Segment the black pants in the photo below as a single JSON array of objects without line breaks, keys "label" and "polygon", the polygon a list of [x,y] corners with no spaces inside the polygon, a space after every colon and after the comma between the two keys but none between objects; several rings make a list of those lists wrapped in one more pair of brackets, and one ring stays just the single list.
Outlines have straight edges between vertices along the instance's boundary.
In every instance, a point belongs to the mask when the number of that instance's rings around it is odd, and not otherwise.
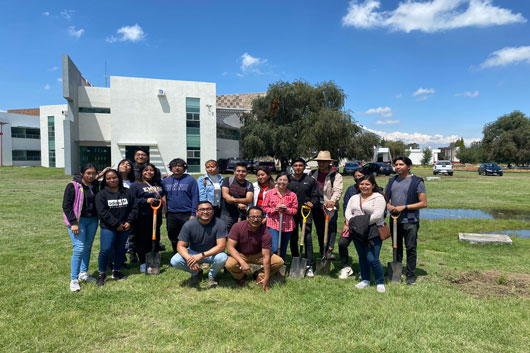
[{"label": "black pants", "polygon": [[214,217],[219,218],[221,217],[221,206],[213,206],[214,212]]},{"label": "black pants", "polygon": [[349,256],[348,247],[352,241],[354,239],[353,238],[349,236],[346,238],[342,237],[342,235],[341,235],[338,242],[339,252],[341,263],[343,268],[349,266]]},{"label": "black pants", "polygon": [[184,223],[189,220],[190,216],[191,216],[191,212],[185,213],[177,213],[167,212],[167,219],[166,223],[168,235],[168,237],[171,242],[173,251],[173,255],[177,253],[177,249],[178,237]]},{"label": "black pants", "polygon": [[[313,254],[312,231],[312,218],[308,217],[305,229],[305,234],[304,243],[305,253],[304,257],[308,260],[306,265],[311,266],[313,261]],[[299,257],[299,238],[298,233],[300,228],[302,230],[303,220],[299,213],[294,216],[295,226],[291,235],[290,242],[290,246],[292,257]]]},{"label": "black pants", "polygon": [[325,214],[321,207],[314,207],[313,210],[313,220],[316,228],[319,244],[321,257],[323,255],[323,251],[329,248],[331,251],[334,247],[336,238],[337,228],[338,210],[334,211],[330,218],[328,228],[328,240],[327,244],[323,244],[324,242],[325,218]]},{"label": "black pants", "polygon": [[[417,258],[417,235],[419,228],[419,223],[397,223],[397,261],[402,263],[403,259],[403,242],[405,243],[407,259],[406,270],[406,277],[409,278],[415,279],[415,275]],[[390,222],[390,226],[391,234],[393,234],[393,222]]]},{"label": "black pants", "polygon": [[[152,240],[153,214],[141,216],[137,219],[136,226],[135,249],[138,254],[139,260],[141,264],[145,264],[145,255],[152,251]],[[162,215],[160,211],[157,217],[157,224],[155,245],[158,252],[160,240],[160,229],[162,222]]]},{"label": "black pants", "polygon": [[246,219],[246,212],[242,212],[239,214],[232,215],[227,212],[221,212],[221,218],[226,224],[227,228],[227,232],[230,232],[231,229],[234,224],[238,222],[238,218],[241,217],[241,221]]}]

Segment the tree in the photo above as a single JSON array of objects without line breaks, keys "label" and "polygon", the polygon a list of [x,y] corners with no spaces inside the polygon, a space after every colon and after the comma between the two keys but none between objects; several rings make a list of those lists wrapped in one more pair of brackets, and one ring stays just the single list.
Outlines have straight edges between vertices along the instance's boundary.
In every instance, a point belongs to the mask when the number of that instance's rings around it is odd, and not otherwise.
[{"label": "tree", "polygon": [[245,157],[252,158],[270,156],[280,160],[283,168],[294,158],[299,156],[312,157],[320,150],[329,150],[334,159],[349,158],[358,158],[365,159],[369,148],[368,158],[371,157],[373,143],[378,141],[375,135],[363,131],[361,127],[356,124],[349,112],[343,110],[346,94],[332,82],[324,82],[314,86],[302,81],[296,81],[292,83],[281,81],[270,85],[266,95],[253,100],[252,107],[252,112],[242,116],[241,138]]},{"label": "tree", "polygon": [[503,163],[528,164],[530,161],[530,119],[521,112],[517,110],[511,113],[501,116],[494,122],[485,125],[483,132],[483,138],[482,142],[484,149],[490,160]]},{"label": "tree", "polygon": [[423,156],[421,161],[422,165],[426,165],[430,163],[431,161],[432,156],[433,156],[431,148],[425,148],[423,152]]},{"label": "tree", "polygon": [[481,163],[489,160],[485,152],[481,141],[478,141],[471,143],[470,147],[461,146],[456,155],[458,159],[459,159],[461,163]]},{"label": "tree", "polygon": [[381,142],[381,146],[389,148],[391,153],[393,157],[394,158],[398,156],[404,156],[406,153],[406,149],[407,147],[403,141],[399,140],[395,141],[391,140],[387,140],[383,139]]}]

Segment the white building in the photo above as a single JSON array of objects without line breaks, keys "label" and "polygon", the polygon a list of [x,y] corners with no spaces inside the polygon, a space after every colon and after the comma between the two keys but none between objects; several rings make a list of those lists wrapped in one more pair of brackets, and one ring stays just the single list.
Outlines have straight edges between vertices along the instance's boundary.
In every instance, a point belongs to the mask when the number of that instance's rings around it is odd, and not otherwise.
[{"label": "white building", "polygon": [[41,150],[39,120],[39,116],[17,114],[5,112],[0,112],[0,166],[37,166],[41,165]]},{"label": "white building", "polygon": [[42,158],[42,165],[52,167],[65,167],[65,174],[73,174],[79,171],[80,166],[88,162],[95,163],[99,168],[117,163],[124,158],[132,158],[137,146],[149,148],[151,162],[159,167],[163,173],[168,172],[167,165],[171,159],[179,157],[187,161],[190,173],[204,172],[204,165],[207,160],[217,158],[216,107],[216,87],[214,83],[110,76],[110,87],[93,87],[83,77],[68,55],[62,55],[63,75],[63,96],[68,101],[66,105],[42,106],[40,115]]},{"label": "white building", "polygon": [[[409,152],[409,157],[414,165],[421,165],[421,162],[423,158],[423,155],[424,149],[414,149],[410,148],[405,151]],[[429,164],[433,164],[434,162],[438,160],[438,154],[440,153],[440,149],[432,149],[431,147],[432,152],[432,156],[430,160]]]}]

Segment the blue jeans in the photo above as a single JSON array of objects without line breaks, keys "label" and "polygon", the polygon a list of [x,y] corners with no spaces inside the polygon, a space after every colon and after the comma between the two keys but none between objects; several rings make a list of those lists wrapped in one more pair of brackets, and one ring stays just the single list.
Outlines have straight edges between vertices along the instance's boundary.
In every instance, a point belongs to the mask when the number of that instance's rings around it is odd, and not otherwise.
[{"label": "blue jeans", "polygon": [[119,271],[126,258],[125,255],[126,251],[125,246],[131,230],[120,232],[104,228],[101,228],[100,233],[100,250],[98,260],[99,272],[105,272],[109,263],[109,258],[113,255],[114,266],[113,271]]},{"label": "blue jeans", "polygon": [[[198,262],[199,264],[206,263],[211,265],[209,272],[209,277],[216,277],[216,276],[224,266],[226,262],[228,257],[226,253],[222,252],[220,253],[206,257]],[[193,275],[197,275],[199,272],[194,272],[190,270],[185,259],[181,255],[177,253],[171,259],[171,265],[176,269],[185,271]],[[200,253],[189,248],[188,247],[188,252],[191,256],[195,255]]]},{"label": "blue jeans", "polygon": [[92,246],[98,226],[98,217],[85,218],[81,217],[79,221],[79,234],[75,235],[71,232],[71,227],[68,227],[68,231],[73,243],[73,252],[71,260],[71,280],[77,280],[80,272],[88,272]]},{"label": "blue jeans", "polygon": [[379,259],[379,256],[382,244],[382,240],[379,238],[372,239],[375,247],[369,247],[363,243],[358,241],[354,239],[353,241],[359,256],[359,264],[361,275],[362,280],[370,281],[370,269],[372,270],[377,285],[378,284],[384,284],[384,271]]},{"label": "blue jeans", "polygon": [[[287,249],[292,232],[293,231],[287,232],[282,231],[282,234],[280,250],[280,257],[285,260]],[[272,246],[271,251],[273,254],[277,254],[278,249],[279,231],[272,228],[267,228],[270,232],[272,239]]]}]

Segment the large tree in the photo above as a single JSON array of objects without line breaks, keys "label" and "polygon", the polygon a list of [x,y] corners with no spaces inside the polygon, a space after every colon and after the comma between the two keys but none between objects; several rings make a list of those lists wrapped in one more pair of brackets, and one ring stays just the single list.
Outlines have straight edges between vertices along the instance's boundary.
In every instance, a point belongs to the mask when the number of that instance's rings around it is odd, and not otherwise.
[{"label": "large tree", "polygon": [[367,159],[371,158],[373,147],[378,142],[378,138],[373,134],[366,132],[356,124],[350,113],[343,109],[346,96],[342,90],[332,82],[324,82],[314,86],[304,81],[296,81],[292,83],[281,81],[270,85],[266,95],[253,100],[251,113],[242,116],[241,138],[245,157],[252,158],[270,156],[280,160],[284,168],[291,159],[299,156],[312,157],[320,150],[329,150],[334,159],[348,158]]},{"label": "large tree", "polygon": [[429,147],[425,149],[424,149],[421,162],[423,166],[424,165],[430,164],[433,154],[431,148]]},{"label": "large tree", "polygon": [[458,150],[456,154],[457,158],[459,159],[461,163],[480,163],[488,161],[488,157],[484,150],[484,148],[481,141],[471,143],[470,147],[466,147],[465,145]]},{"label": "large tree", "polygon": [[528,164],[530,161],[530,119],[518,110],[511,113],[501,116],[494,122],[485,125],[483,132],[484,137],[482,143],[485,151],[490,159],[497,162],[523,164]]},{"label": "large tree", "polygon": [[386,147],[389,148],[391,153],[393,157],[394,158],[398,156],[403,156],[407,155],[406,151],[407,147],[403,141],[399,140],[393,141],[395,140],[390,140],[382,139],[381,144],[382,147]]}]

